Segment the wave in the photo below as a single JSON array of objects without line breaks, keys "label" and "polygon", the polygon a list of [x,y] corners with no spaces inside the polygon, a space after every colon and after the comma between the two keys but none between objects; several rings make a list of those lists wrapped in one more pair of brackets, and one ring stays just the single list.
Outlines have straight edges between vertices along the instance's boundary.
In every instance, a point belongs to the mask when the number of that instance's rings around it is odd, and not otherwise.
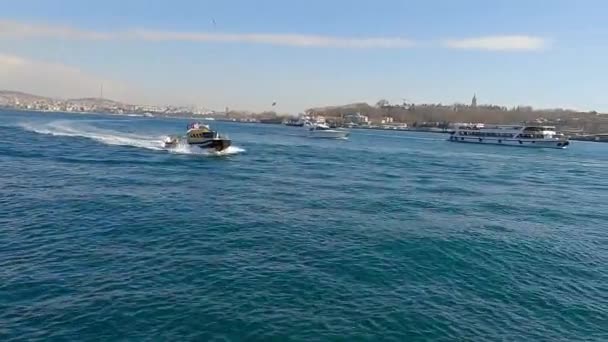
[{"label": "wave", "polygon": [[175,148],[170,149],[164,148],[164,142],[167,136],[148,136],[129,133],[106,129],[102,129],[88,124],[66,120],[60,120],[41,124],[21,123],[18,126],[25,130],[41,134],[56,136],[81,137],[93,140],[109,145],[130,146],[154,150],[161,150],[168,151],[172,153],[183,154],[206,155],[230,155],[245,152],[245,150],[236,146],[231,146],[227,149],[219,152],[213,151],[208,151],[185,144],[181,144]]}]

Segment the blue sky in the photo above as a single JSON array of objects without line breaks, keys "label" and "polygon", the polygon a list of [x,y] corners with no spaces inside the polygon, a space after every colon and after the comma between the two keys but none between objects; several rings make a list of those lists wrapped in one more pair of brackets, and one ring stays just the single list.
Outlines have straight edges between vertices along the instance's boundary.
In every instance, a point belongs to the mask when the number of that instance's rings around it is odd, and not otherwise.
[{"label": "blue sky", "polygon": [[608,24],[604,19],[608,9],[608,2],[597,0],[568,1],[516,0],[341,1],[218,0],[210,1],[181,0],[167,1],[122,0],[74,1],[19,0],[2,2],[0,16],[0,89],[14,89],[61,97],[98,96],[101,82],[106,96],[134,103],[199,105],[214,109],[230,108],[266,110],[275,99],[280,112],[298,112],[310,107],[364,101],[373,103],[382,97],[396,103],[404,99],[416,102],[468,102],[474,92],[482,102],[509,105],[529,104],[537,107],[563,107],[608,111],[608,98],[605,94]]}]

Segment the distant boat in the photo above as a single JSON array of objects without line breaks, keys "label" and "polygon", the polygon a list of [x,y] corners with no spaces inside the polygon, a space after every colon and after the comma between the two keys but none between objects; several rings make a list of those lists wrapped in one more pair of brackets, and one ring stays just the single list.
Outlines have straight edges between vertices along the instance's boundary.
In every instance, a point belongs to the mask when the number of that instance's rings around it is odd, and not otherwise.
[{"label": "distant boat", "polygon": [[570,144],[567,137],[556,131],[555,127],[551,126],[504,125],[489,126],[483,125],[474,125],[472,126],[461,126],[451,133],[448,140],[453,142],[474,143],[528,147],[545,148],[556,148],[561,149],[565,148]]},{"label": "distant boat", "polygon": [[336,139],[345,139],[349,136],[350,132],[346,130],[342,129],[332,129],[327,125],[323,123],[307,123],[309,137],[315,138]]},{"label": "distant boat", "polygon": [[284,122],[284,123],[286,126],[303,127],[305,123],[304,121],[291,119]]},{"label": "distant boat", "polygon": [[269,124],[280,124],[282,123],[282,119],[278,118],[270,118],[268,119],[263,119],[259,120],[260,123]]}]

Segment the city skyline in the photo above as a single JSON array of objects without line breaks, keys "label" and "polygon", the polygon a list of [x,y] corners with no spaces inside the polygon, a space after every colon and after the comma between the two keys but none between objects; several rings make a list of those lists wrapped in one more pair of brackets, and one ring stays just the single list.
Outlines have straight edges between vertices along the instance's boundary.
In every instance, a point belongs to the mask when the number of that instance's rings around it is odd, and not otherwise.
[{"label": "city skyline", "polygon": [[144,1],[102,1],[91,5],[69,0],[52,4],[32,0],[4,5],[0,21],[0,88],[59,98],[96,97],[103,83],[105,97],[128,103],[194,105],[217,109],[226,107],[259,111],[274,109],[280,112],[297,112],[307,108],[358,102],[374,103],[381,98],[400,103],[403,98],[416,103],[466,103],[475,92],[481,103],[494,103],[507,106],[530,105],[534,107],[608,111],[608,100],[601,94],[604,76],[601,57],[608,49],[601,44],[608,31],[608,25],[601,22],[601,14],[608,6],[600,1],[585,1],[575,4],[559,0],[549,6],[521,1],[498,1],[489,5],[480,0],[415,2],[385,1],[379,3],[335,1],[330,4],[320,1],[286,4],[279,1],[264,1],[254,4],[239,1],[217,2],[180,1],[162,4],[148,4]]}]

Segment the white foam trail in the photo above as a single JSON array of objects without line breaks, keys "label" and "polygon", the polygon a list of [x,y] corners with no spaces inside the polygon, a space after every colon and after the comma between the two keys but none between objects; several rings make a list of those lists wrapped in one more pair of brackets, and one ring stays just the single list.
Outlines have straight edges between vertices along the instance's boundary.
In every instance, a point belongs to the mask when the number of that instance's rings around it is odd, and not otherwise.
[{"label": "white foam trail", "polygon": [[167,149],[169,152],[179,154],[201,155],[206,156],[218,156],[231,155],[241,153],[246,151],[246,150],[237,146],[230,146],[226,149],[221,151],[208,150],[204,149],[194,146],[192,146],[184,142],[179,142],[177,146],[173,148]]},{"label": "white foam trail", "polygon": [[23,129],[41,134],[46,134],[56,136],[82,137],[98,141],[110,145],[131,146],[155,150],[159,150],[163,149],[163,141],[161,137],[151,137],[109,130],[100,129],[91,125],[81,124],[71,121],[61,120],[48,123],[35,125],[27,123],[19,124]]},{"label": "white foam trail", "polygon": [[102,129],[89,125],[67,120],[60,120],[48,123],[40,124],[23,123],[19,125],[23,129],[37,133],[58,136],[83,137],[104,143],[110,145],[131,146],[155,150],[166,150],[172,153],[215,156],[228,155],[245,152],[245,150],[236,146],[231,146],[225,150],[219,152],[206,150],[181,142],[177,147],[169,149],[164,147],[164,143],[166,136],[154,137],[140,135],[111,130]]}]

